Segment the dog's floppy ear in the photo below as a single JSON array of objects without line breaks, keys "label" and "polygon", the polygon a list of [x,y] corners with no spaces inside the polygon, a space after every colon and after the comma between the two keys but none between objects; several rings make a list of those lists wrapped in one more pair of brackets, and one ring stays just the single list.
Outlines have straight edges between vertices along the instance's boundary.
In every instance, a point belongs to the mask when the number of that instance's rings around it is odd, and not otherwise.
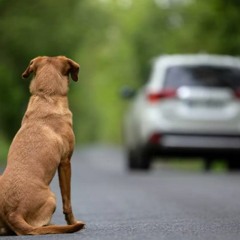
[{"label": "dog's floppy ear", "polygon": [[23,77],[24,79],[29,77],[29,76],[34,70],[34,63],[35,59],[34,59],[32,60],[31,60],[27,68],[23,73],[22,75],[22,79]]},{"label": "dog's floppy ear", "polygon": [[79,64],[68,58],[67,60],[69,65],[70,65],[70,68],[69,73],[71,74],[71,78],[75,81],[78,81],[78,77],[79,69],[80,68]]}]

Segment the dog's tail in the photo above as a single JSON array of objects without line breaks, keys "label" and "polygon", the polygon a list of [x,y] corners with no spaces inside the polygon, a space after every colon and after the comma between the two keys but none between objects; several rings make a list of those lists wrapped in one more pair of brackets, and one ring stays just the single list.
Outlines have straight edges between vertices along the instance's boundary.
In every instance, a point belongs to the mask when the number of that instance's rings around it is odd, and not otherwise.
[{"label": "dog's tail", "polygon": [[34,227],[30,225],[19,215],[10,217],[8,222],[11,229],[18,235],[34,235],[53,234],[72,233],[76,232],[84,228],[85,224],[85,223],[79,221],[74,224],[70,225],[51,225],[39,227]]}]

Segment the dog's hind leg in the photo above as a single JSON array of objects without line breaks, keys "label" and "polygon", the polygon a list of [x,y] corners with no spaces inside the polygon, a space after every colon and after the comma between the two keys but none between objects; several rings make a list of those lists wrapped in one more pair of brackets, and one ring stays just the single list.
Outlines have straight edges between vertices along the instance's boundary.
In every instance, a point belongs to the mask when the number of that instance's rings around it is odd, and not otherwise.
[{"label": "dog's hind leg", "polygon": [[46,198],[48,199],[44,201],[43,201],[41,205],[37,204],[34,209],[35,210],[31,211],[31,214],[28,214],[28,217],[24,219],[32,226],[35,227],[39,227],[49,225],[50,222],[53,214],[55,212],[56,206],[56,199],[54,194],[50,192],[50,196]]},{"label": "dog's hind leg", "polygon": [[85,224],[82,222],[76,222],[75,224],[63,226],[53,225],[47,225],[50,223],[51,219],[56,207],[56,200],[54,194],[50,194],[50,195],[44,203],[38,208],[39,209],[34,211],[34,214],[29,217],[26,218],[26,219],[22,216],[21,212],[16,211],[8,215],[7,222],[10,228],[18,235],[32,235],[47,234],[70,233],[78,231],[83,228]]},{"label": "dog's hind leg", "polygon": [[11,213],[8,217],[8,223],[12,230],[18,235],[32,235],[51,234],[70,233],[72,233],[80,230],[84,227],[84,223],[80,222],[75,223],[77,224],[63,226],[57,225],[53,225],[38,227],[34,227],[28,224],[23,218],[20,214],[15,212],[16,213]]}]

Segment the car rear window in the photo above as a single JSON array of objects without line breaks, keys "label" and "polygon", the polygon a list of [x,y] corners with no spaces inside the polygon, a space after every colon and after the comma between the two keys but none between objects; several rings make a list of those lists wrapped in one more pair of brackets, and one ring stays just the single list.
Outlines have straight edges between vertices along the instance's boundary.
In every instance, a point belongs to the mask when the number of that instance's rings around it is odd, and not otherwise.
[{"label": "car rear window", "polygon": [[177,88],[181,86],[190,86],[223,87],[230,87],[231,89],[235,89],[240,87],[240,69],[228,67],[203,66],[175,66],[173,67],[169,67],[166,73],[165,84],[163,85],[167,88]]}]

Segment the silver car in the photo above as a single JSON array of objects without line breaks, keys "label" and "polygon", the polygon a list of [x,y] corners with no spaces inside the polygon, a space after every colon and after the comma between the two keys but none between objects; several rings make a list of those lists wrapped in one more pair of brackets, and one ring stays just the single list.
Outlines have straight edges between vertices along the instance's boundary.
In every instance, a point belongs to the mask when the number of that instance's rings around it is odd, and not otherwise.
[{"label": "silver car", "polygon": [[125,97],[134,97],[129,109],[124,117],[123,131],[124,143],[126,149],[128,165],[129,169],[149,169],[152,161],[155,157],[170,156],[186,157],[191,156],[202,157],[205,162],[205,169],[210,169],[214,160],[220,158],[226,161],[230,170],[240,169],[240,59],[236,57],[216,55],[201,54],[189,55],[183,55],[166,55],[156,58],[153,62],[152,70],[148,81],[135,95],[129,89],[123,92]]}]

